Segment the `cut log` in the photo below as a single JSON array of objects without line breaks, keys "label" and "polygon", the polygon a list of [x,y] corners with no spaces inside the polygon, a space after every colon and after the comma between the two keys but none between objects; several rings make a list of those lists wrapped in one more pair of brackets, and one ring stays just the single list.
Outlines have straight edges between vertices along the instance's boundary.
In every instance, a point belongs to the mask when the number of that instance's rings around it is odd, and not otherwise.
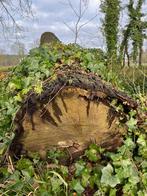
[{"label": "cut log", "polygon": [[60,41],[54,33],[50,32],[46,32],[42,34],[40,40],[40,46],[41,46],[45,44],[52,44],[57,42],[61,42]]},{"label": "cut log", "polygon": [[[122,137],[126,131],[125,123],[126,121],[126,115],[132,108],[136,108],[137,106],[136,102],[134,101],[125,94],[116,90],[102,81],[98,76],[88,72],[76,66],[64,65],[55,69],[54,76],[47,79],[43,84],[43,92],[39,95],[32,91],[31,91],[16,115],[14,122],[16,128],[15,131],[15,137],[10,147],[10,151],[17,156],[24,153],[35,152],[39,152],[41,156],[45,156],[46,152],[54,147],[67,149],[73,157],[83,151],[91,143],[95,143],[112,151],[122,144]],[[115,99],[117,105],[121,104],[123,108],[123,112],[118,112],[111,102]]]}]

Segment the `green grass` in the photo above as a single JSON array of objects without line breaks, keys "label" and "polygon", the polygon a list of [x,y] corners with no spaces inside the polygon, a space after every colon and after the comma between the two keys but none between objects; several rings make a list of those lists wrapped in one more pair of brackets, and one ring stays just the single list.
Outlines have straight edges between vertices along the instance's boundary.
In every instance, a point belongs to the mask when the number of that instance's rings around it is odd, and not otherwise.
[{"label": "green grass", "polygon": [[8,72],[12,70],[12,68],[16,67],[14,66],[0,66],[0,72]]},{"label": "green grass", "polygon": [[130,92],[133,92],[137,94],[138,93],[147,94],[147,67],[145,66],[141,66],[143,67],[138,68],[140,67],[129,67],[131,68],[126,67],[123,69],[122,70],[119,74],[120,79],[124,82],[124,85],[127,90],[128,88]]}]

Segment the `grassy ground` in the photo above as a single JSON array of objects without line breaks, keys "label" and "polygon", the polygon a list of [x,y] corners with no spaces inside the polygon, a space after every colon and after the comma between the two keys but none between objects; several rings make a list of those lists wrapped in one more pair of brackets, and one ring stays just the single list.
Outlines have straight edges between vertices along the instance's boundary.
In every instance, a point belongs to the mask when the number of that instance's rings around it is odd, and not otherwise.
[{"label": "grassy ground", "polygon": [[9,72],[15,67],[13,66],[0,66],[0,80],[1,80],[6,77]]},{"label": "grassy ground", "polygon": [[147,66],[143,66],[139,68],[137,67],[124,68],[120,74],[119,75],[122,80],[126,83],[126,87],[130,89],[128,90],[132,89],[135,93],[139,92],[138,93],[146,94],[147,92]]},{"label": "grassy ground", "polygon": [[7,72],[11,70],[14,66],[0,66],[0,72]]},{"label": "grassy ground", "polygon": [[15,65],[19,63],[21,58],[17,55],[10,55],[4,54],[0,54],[0,67],[3,66],[11,66]]}]

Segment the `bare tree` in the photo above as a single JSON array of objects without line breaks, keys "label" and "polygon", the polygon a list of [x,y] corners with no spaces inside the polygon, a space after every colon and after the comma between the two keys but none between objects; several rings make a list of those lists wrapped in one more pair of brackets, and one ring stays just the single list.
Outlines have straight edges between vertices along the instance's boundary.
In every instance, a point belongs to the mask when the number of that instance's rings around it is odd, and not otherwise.
[{"label": "bare tree", "polygon": [[71,0],[67,0],[67,4],[71,9],[76,17],[76,23],[75,21],[74,27],[72,27],[68,24],[65,21],[64,23],[72,32],[74,35],[74,43],[77,43],[81,29],[97,17],[97,14],[92,17],[86,21],[82,22],[83,19],[86,12],[88,8],[89,0],[79,0],[78,8],[75,8],[75,7]]},{"label": "bare tree", "polygon": [[19,58],[23,58],[26,52],[25,45],[25,44],[19,41],[16,41],[18,42],[14,42],[11,46],[12,55],[13,54],[17,55]]},{"label": "bare tree", "polygon": [[29,16],[31,12],[31,4],[32,4],[31,0],[0,0],[0,28],[2,28],[3,32],[8,31],[12,26],[17,32],[17,30],[21,30],[21,25],[17,22],[18,16],[22,19]]}]

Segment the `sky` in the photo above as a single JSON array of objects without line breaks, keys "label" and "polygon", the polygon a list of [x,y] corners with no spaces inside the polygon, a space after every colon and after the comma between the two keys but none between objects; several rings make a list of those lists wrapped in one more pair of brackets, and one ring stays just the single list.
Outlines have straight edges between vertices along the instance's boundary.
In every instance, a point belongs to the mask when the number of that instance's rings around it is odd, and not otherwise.
[{"label": "sky", "polygon": [[[75,25],[77,20],[77,18],[74,12],[69,5],[67,0],[42,0],[40,5],[40,0],[35,0],[33,6],[34,14],[37,16],[36,21],[33,25],[33,32],[32,32],[36,38],[39,38],[41,33],[48,31],[54,32],[59,38],[62,41],[66,43],[73,42],[74,40],[75,35],[70,29],[70,28],[75,29]],[[89,3],[88,8],[85,13],[85,14],[81,20],[80,24],[82,24],[86,22],[88,22],[87,25],[86,25],[82,28],[79,36],[80,38],[79,43],[80,43],[87,46],[94,45],[97,38],[97,44],[100,44],[98,40],[99,35],[98,24],[100,24],[100,18],[98,14],[99,4],[100,2],[97,0],[89,0]],[[79,0],[71,0],[71,2],[74,8],[77,12],[78,14],[79,4]],[[96,17],[94,19],[89,22],[87,21],[94,17]],[[83,9],[85,9],[84,5],[83,4]]]},{"label": "sky", "polygon": [[[75,29],[75,25],[77,20],[77,16],[75,14],[73,10],[69,5],[67,0],[32,0],[32,10],[33,16],[21,19],[23,18],[18,15],[16,21],[19,25],[23,27],[23,33],[19,32],[11,33],[7,36],[5,38],[1,32],[0,35],[0,50],[4,50],[8,53],[12,53],[15,46],[13,43],[16,42],[16,34],[20,42],[24,43],[27,51],[38,44],[40,37],[42,33],[47,31],[55,33],[60,40],[65,43],[74,43],[75,33],[73,33],[73,29]],[[88,7],[85,12],[85,13],[80,22],[79,25],[86,24],[80,31],[79,36],[78,43],[85,47],[98,47],[104,49],[105,47],[105,43],[101,28],[103,27],[101,21],[103,17],[101,13],[99,7],[101,0],[88,0]],[[75,11],[79,13],[79,0],[70,0]],[[121,16],[121,22],[123,26],[125,20],[127,20],[126,14]],[[147,10],[147,6],[145,4],[144,10]],[[83,9],[85,9],[84,4],[82,5]],[[86,0],[83,1],[86,2]]]},{"label": "sky", "polygon": [[[74,43],[75,33],[70,29],[75,29],[75,25],[78,18],[77,17],[72,9],[69,5],[68,0],[32,0],[32,10],[33,16],[30,16],[30,18],[24,19],[18,17],[17,22],[20,26],[23,26],[23,33],[17,32],[17,36],[20,42],[25,43],[25,48],[28,50],[36,45],[42,33],[47,31],[55,33],[60,40],[65,43]],[[99,8],[100,0],[88,0],[88,7],[86,10],[84,15],[81,20],[79,24],[80,25],[87,23],[80,31],[79,36],[78,43],[85,47],[104,47],[104,40],[100,29],[101,27],[101,20]],[[13,44],[16,40],[15,41],[15,36],[11,34],[7,36],[6,35],[7,41],[1,33],[0,38],[0,49],[6,50],[9,53],[11,53],[13,49]],[[78,14],[79,12],[79,0],[71,0],[72,5]],[[85,4],[82,5],[83,9],[85,9]]]}]

